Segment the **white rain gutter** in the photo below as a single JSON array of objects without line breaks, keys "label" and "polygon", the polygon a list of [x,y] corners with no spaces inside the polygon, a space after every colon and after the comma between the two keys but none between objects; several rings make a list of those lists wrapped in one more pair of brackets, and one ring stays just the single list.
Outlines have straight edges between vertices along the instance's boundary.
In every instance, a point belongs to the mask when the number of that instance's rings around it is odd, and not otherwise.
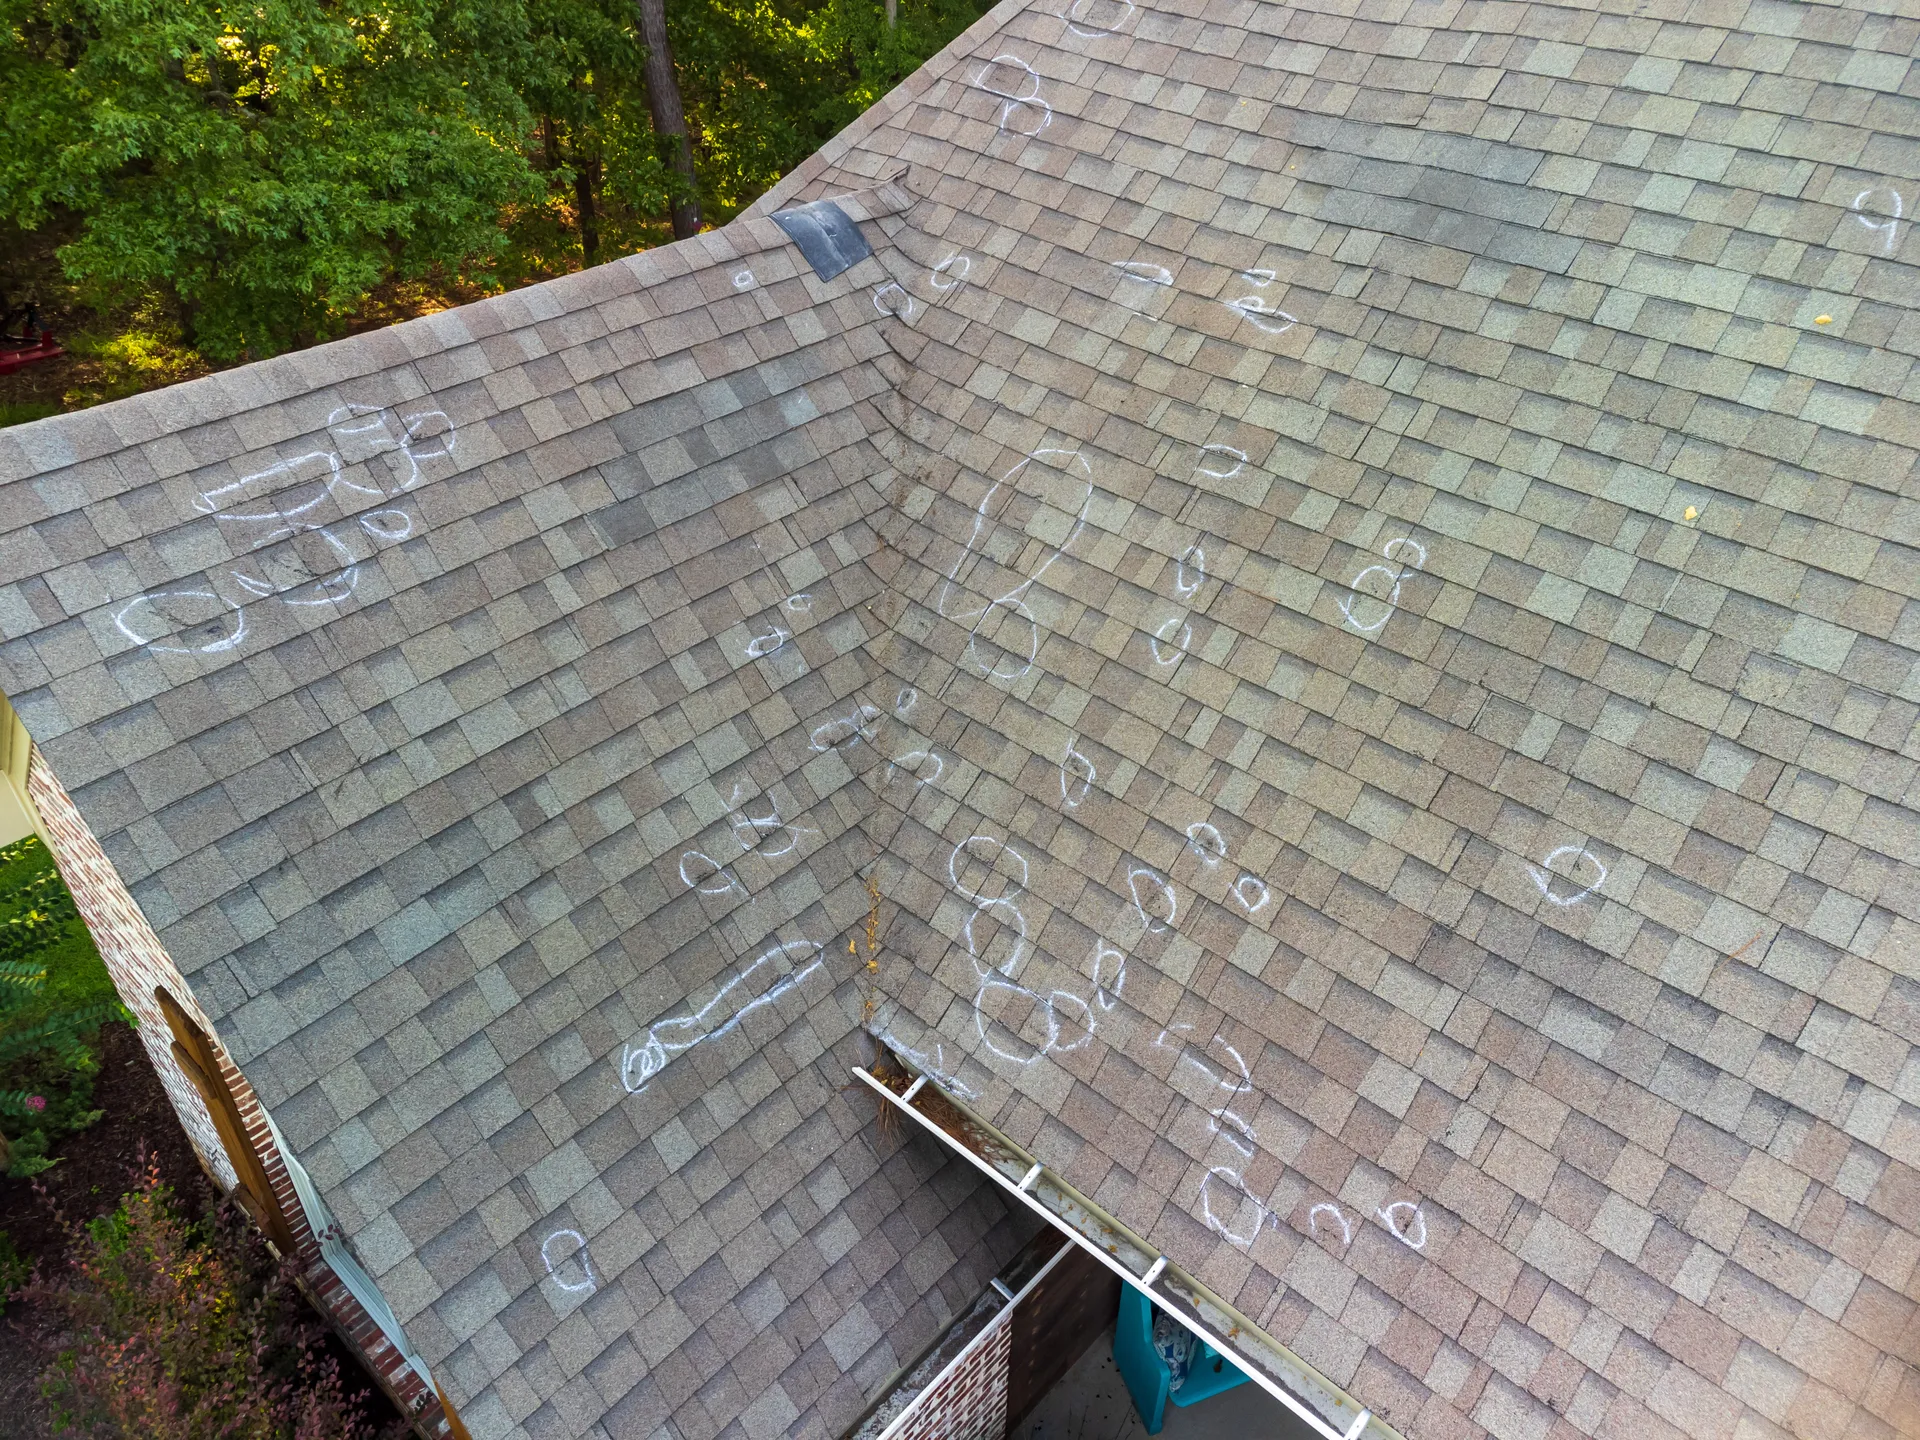
[{"label": "white rain gutter", "polygon": [[[1005,1138],[925,1073],[918,1073],[903,1097],[857,1065],[852,1074],[995,1182],[1009,1196],[1050,1223],[1129,1284],[1176,1317],[1220,1353],[1244,1358],[1249,1377],[1326,1440],[1405,1440],[1399,1433],[1301,1358],[1259,1330],[1250,1320],[1046,1169],[1045,1165]],[[929,1085],[987,1139],[1000,1156],[985,1156],[961,1141],[911,1102]]]},{"label": "white rain gutter", "polygon": [[263,1105],[261,1109],[326,1264],[359,1304],[404,1361],[417,1374],[433,1394],[439,1394],[427,1366],[410,1345],[404,1331],[378,1285],[347,1247],[343,1234],[308,1175]]}]

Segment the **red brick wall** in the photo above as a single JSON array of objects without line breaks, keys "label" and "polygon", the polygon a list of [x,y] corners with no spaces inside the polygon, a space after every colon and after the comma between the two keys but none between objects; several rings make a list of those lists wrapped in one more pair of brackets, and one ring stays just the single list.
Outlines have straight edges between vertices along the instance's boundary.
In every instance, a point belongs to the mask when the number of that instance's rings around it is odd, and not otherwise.
[{"label": "red brick wall", "polygon": [[212,1039],[246,1131],[293,1231],[309,1297],[352,1343],[405,1414],[418,1415],[415,1428],[431,1438],[447,1434],[439,1403],[323,1260],[254,1090],[218,1042],[214,1028],[94,835],[36,748],[28,769],[28,789],[39,814],[42,835],[92,935],[123,1002],[139,1017],[142,1042],[193,1144],[226,1189],[236,1184],[235,1171],[199,1094],[171,1057],[171,1031],[153,995],[162,984]]},{"label": "red brick wall", "polygon": [[190,1139],[210,1169],[228,1189],[236,1182],[235,1172],[200,1096],[171,1058],[171,1032],[153,996],[155,987],[163,984],[211,1035],[213,1031],[186,983],[79,812],[35,746],[28,767],[28,789],[41,821],[41,831],[125,1005],[140,1018],[139,1034]]},{"label": "red brick wall", "polygon": [[1002,1440],[1006,1433],[1008,1388],[1011,1365],[1012,1307],[1002,1310],[956,1364],[915,1400],[887,1431],[882,1440]]}]

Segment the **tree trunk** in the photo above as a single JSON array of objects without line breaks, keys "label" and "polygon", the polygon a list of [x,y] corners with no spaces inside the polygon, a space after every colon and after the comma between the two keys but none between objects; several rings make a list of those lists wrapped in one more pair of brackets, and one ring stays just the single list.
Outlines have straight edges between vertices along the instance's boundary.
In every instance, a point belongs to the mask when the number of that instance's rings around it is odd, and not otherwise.
[{"label": "tree trunk", "polygon": [[646,53],[644,75],[653,130],[669,148],[671,164],[680,183],[671,208],[672,229],[677,240],[698,233],[702,221],[695,189],[695,172],[683,104],[667,32],[664,0],[636,0],[636,11]]},{"label": "tree trunk", "polygon": [[886,24],[890,31],[897,27],[898,0],[886,0],[885,7]]},{"label": "tree trunk", "polygon": [[595,183],[600,166],[599,161],[576,156],[574,175],[577,215],[583,251],[583,266],[593,266],[598,246],[597,211],[595,201]]}]

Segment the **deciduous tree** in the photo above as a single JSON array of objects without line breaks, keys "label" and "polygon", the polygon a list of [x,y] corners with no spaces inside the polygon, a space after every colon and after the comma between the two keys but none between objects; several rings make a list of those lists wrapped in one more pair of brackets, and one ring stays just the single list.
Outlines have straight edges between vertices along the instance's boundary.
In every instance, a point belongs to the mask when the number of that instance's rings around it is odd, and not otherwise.
[{"label": "deciduous tree", "polygon": [[62,216],[78,217],[77,237],[60,251],[67,274],[108,294],[153,289],[168,296],[190,343],[216,359],[265,354],[325,333],[386,278],[453,266],[499,249],[501,207],[538,187],[523,149],[529,116],[512,78],[529,45],[526,16],[515,0],[393,0],[376,8],[365,0],[263,0],[241,7],[213,0],[0,0],[0,215],[29,230]]}]

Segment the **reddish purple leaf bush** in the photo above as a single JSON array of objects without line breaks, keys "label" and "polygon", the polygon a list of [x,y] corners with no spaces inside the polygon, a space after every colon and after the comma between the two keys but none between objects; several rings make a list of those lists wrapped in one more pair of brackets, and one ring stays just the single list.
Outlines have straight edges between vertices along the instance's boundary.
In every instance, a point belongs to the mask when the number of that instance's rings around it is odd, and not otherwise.
[{"label": "reddish purple leaf bush", "polygon": [[373,1440],[374,1431],[345,1395],[337,1363],[323,1348],[322,1332],[291,1283],[291,1271],[274,1263],[257,1234],[229,1202],[200,1224],[186,1219],[156,1167],[149,1169],[115,1212],[83,1225],[68,1225],[68,1250],[63,1268],[40,1272],[18,1293],[53,1316],[50,1359],[41,1381],[53,1408],[55,1434],[106,1440]]}]

